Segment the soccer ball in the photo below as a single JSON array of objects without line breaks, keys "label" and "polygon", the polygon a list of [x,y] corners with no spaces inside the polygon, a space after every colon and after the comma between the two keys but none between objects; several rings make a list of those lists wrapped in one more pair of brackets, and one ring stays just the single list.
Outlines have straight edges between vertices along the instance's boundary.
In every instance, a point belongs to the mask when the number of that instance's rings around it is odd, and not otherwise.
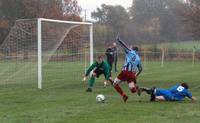
[{"label": "soccer ball", "polygon": [[96,97],[96,101],[99,103],[103,103],[105,100],[105,96],[102,94],[98,94]]}]

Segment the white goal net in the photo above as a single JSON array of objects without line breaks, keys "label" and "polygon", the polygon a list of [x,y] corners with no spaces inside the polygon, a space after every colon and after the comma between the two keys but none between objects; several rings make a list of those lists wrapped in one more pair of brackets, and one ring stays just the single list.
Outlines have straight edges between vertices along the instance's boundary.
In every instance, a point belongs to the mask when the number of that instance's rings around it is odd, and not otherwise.
[{"label": "white goal net", "polygon": [[38,18],[40,19],[28,19],[16,20],[15,25],[11,28],[10,32],[5,40],[1,45],[0,50],[0,83],[6,85],[27,85],[38,86],[38,88],[42,88],[42,86],[47,85],[52,86],[60,82],[76,80],[80,80],[81,74],[83,74],[86,68],[93,60],[93,28],[92,23],[78,22],[65,21],[48,19]]}]

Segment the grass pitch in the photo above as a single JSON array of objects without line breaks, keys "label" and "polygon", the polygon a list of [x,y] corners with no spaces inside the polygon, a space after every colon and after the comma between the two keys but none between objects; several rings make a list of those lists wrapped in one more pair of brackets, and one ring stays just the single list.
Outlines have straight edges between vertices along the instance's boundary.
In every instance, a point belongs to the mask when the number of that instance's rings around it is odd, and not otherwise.
[{"label": "grass pitch", "polygon": [[[74,63],[64,63],[60,64],[52,62],[44,67],[44,81],[42,90],[38,90],[36,82],[32,83],[27,80],[27,84],[21,83],[12,84],[13,83],[0,86],[0,123],[162,123],[160,122],[169,123],[199,123],[200,115],[200,102],[192,103],[188,100],[181,102],[156,102],[154,103],[148,102],[149,98],[148,95],[144,94],[140,97],[135,94],[131,94],[126,83],[122,83],[122,87],[129,97],[128,103],[124,103],[120,100],[120,96],[115,91],[112,86],[103,87],[103,78],[97,79],[92,93],[85,93],[86,86],[81,81],[83,71],[84,73],[83,64],[78,63],[73,67]],[[159,62],[147,62],[143,72],[138,79],[138,84],[141,86],[145,86],[150,87],[154,85],[158,87],[168,88],[173,85],[182,80],[188,81],[192,94],[200,100],[200,76],[200,63],[195,64],[195,67],[192,67],[190,62],[166,62],[164,68],[161,68]],[[106,103],[96,103],[95,96],[100,93],[105,95],[106,99]],[[114,73],[113,76],[117,76]]]}]

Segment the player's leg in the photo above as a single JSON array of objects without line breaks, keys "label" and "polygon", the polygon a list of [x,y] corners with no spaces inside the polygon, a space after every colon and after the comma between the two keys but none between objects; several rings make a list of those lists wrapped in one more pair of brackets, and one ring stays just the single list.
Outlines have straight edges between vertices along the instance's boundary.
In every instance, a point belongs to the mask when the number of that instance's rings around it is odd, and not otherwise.
[{"label": "player's leg", "polygon": [[127,76],[127,81],[129,88],[132,93],[136,93],[136,91],[139,96],[141,95],[141,92],[137,84],[136,85],[136,80],[135,73],[131,72],[126,72]]},{"label": "player's leg", "polygon": [[88,90],[87,88],[86,92],[92,92],[92,89],[95,82],[95,77],[97,77],[97,78],[103,73],[102,70],[97,69],[95,70],[94,70],[91,77],[88,82]]},{"label": "player's leg", "polygon": [[163,96],[156,96],[155,99],[155,101],[166,101],[165,97]]},{"label": "player's leg", "polygon": [[134,82],[129,82],[128,85],[131,92],[133,93],[137,92],[137,90],[135,86]]},{"label": "player's leg", "polygon": [[[100,75],[104,74],[105,79],[106,78],[105,71],[100,69],[96,69],[95,72],[96,70],[96,78],[99,78]],[[104,87],[107,86],[107,81],[102,82],[104,83]]]},{"label": "player's leg", "polygon": [[142,87],[140,88],[141,92],[146,92],[146,93],[151,95],[154,91],[155,87],[152,88]]},{"label": "player's leg", "polygon": [[116,77],[114,80],[114,81],[113,85],[116,91],[122,96],[124,96],[125,95],[123,91],[119,85],[121,82],[121,80]]},{"label": "player's leg", "polygon": [[[141,92],[145,92],[150,95],[150,101],[155,101],[156,97],[155,92],[156,88],[154,87],[150,88],[144,87],[142,87],[140,88]],[[159,96],[158,94],[157,96]]]},{"label": "player's leg", "polygon": [[117,72],[117,55],[114,60],[114,62],[115,72]]},{"label": "player's leg", "polygon": [[125,103],[127,101],[128,97],[123,91],[119,85],[122,81],[124,81],[125,78],[123,72],[122,72],[118,75],[117,79],[116,77],[113,83],[113,85],[115,89],[122,97]]},{"label": "player's leg", "polygon": [[112,62],[114,62],[110,59],[107,60],[107,61],[110,67],[111,72],[112,70]]},{"label": "player's leg", "polygon": [[150,95],[152,96],[151,97],[150,101],[173,101],[174,99],[173,95],[169,90],[163,89],[154,89],[154,93]]},{"label": "player's leg", "polygon": [[132,81],[133,82],[128,82],[128,84],[129,88],[132,93],[136,93],[136,91],[139,97],[141,94],[141,92],[138,86]]},{"label": "player's leg", "polygon": [[141,91],[145,91],[146,93],[150,95],[150,101],[160,101],[173,100],[173,96],[170,92],[170,91],[163,89],[159,89],[154,87],[150,88],[143,87],[139,89],[141,89]]},{"label": "player's leg", "polygon": [[113,65],[113,61],[111,61],[110,64],[110,71],[112,72]]},{"label": "player's leg", "polygon": [[95,70],[92,74],[92,75],[88,81],[88,87],[86,91],[87,92],[92,92],[92,90],[95,80],[96,75]]}]

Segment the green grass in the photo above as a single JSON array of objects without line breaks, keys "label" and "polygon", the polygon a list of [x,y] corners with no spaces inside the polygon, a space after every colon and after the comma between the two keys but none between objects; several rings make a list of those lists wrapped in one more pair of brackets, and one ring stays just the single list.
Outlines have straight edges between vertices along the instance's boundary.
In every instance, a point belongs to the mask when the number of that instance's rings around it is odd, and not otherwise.
[{"label": "green grass", "polygon": [[[192,51],[194,47],[195,47],[198,52],[200,49],[200,41],[186,41],[184,42],[173,42],[156,44],[156,47],[159,48],[159,49],[165,47],[163,48],[170,49],[183,50],[187,50]],[[155,45],[151,44],[147,44],[149,45],[142,45],[147,48],[148,46],[148,48],[152,47],[155,47]]]},{"label": "green grass", "polygon": [[[181,102],[158,102],[152,103],[148,102],[148,95],[144,94],[140,97],[135,94],[131,94],[125,82],[121,84],[125,92],[129,95],[129,99],[127,103],[123,103],[120,99],[120,97],[111,86],[104,88],[102,83],[103,79],[102,77],[95,82],[94,92],[90,93],[85,92],[86,87],[82,83],[81,81],[84,65],[80,63],[76,63],[76,67],[73,66],[73,63],[59,63],[51,62],[44,67],[44,78],[43,89],[39,90],[35,87],[38,85],[27,80],[27,83],[5,84],[1,84],[0,89],[0,123],[162,123],[199,123],[200,113],[200,102],[192,103],[188,100]],[[191,91],[196,98],[200,98],[200,85],[199,87],[200,79],[200,63],[196,63],[194,68],[191,67],[191,62],[166,62],[164,68],[161,68],[159,62],[147,62],[143,72],[138,79],[138,84],[141,86],[145,86],[150,87],[154,85],[160,87],[167,88],[182,80],[188,81],[188,82],[191,87]],[[95,96],[100,93],[104,94],[106,97],[106,102],[101,104],[96,103]],[[73,72],[69,72],[70,69]]]},{"label": "green grass", "polygon": [[200,48],[200,41],[188,41],[184,42],[180,42],[168,43],[164,43],[160,44],[160,47],[164,46],[165,47],[173,49],[182,49],[189,50],[193,50],[194,46],[198,51]]}]

